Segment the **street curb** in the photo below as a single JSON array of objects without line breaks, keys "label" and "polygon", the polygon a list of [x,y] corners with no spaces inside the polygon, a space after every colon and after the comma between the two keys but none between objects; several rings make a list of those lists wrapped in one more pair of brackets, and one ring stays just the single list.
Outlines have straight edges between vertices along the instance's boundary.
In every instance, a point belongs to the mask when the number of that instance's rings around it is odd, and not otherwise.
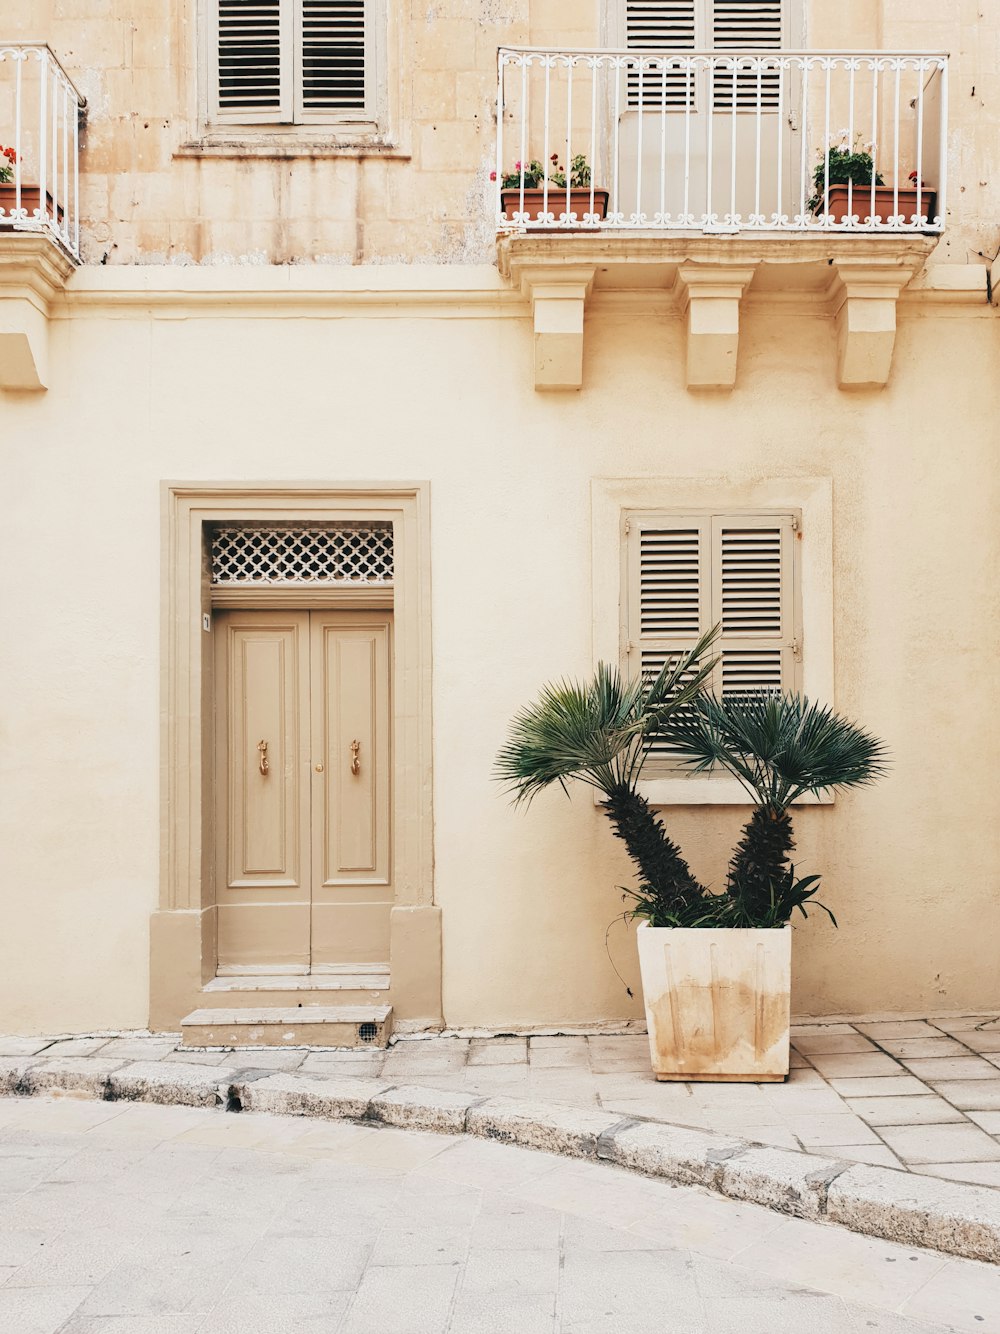
[{"label": "street curb", "polygon": [[756,1144],[737,1137],[622,1116],[601,1110],[474,1095],[355,1077],[327,1077],[263,1071],[251,1064],[213,1067],[196,1064],[100,1060],[84,1057],[0,1057],[0,1096],[66,1096],[216,1108],[226,1112],[254,1111],[395,1126],[441,1133],[459,1133],[577,1158],[608,1162],[637,1173],[685,1185],[698,1185],[733,1199],[758,1204],[790,1216],[834,1223],[859,1233],[980,1261],[1000,1263],[1000,1191],[951,1181]]}]

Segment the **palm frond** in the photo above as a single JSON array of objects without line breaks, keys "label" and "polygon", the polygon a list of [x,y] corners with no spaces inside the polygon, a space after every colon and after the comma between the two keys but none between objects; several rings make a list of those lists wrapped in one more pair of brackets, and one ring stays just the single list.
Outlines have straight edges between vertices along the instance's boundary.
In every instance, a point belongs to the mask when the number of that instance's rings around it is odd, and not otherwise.
[{"label": "palm frond", "polygon": [[836,714],[830,707],[810,702],[805,696],[760,690],[733,693],[722,696],[700,695],[695,708],[670,718],[660,730],[695,773],[721,766],[734,773],[762,805],[782,809],[803,794],[870,784],[887,772],[888,756],[884,743],[854,723]]},{"label": "palm frond", "polygon": [[718,662],[718,657],[704,658],[721,631],[718,625],[704,634],[691,649],[668,658],[658,674],[645,688],[644,708],[651,719],[662,717],[687,706],[702,690],[704,683]]},{"label": "palm frond", "polygon": [[674,711],[691,706],[715,661],[699,662],[717,633],[713,630],[689,651],[669,660],[652,681],[624,678],[617,668],[600,662],[590,682],[564,680],[543,686],[537,701],[521,710],[511,722],[508,737],[497,758],[494,775],[508,787],[516,802],[527,801],[550,784],[576,778],[608,794],[623,782],[630,783],[638,772],[649,744],[648,734],[655,721],[669,718]]}]

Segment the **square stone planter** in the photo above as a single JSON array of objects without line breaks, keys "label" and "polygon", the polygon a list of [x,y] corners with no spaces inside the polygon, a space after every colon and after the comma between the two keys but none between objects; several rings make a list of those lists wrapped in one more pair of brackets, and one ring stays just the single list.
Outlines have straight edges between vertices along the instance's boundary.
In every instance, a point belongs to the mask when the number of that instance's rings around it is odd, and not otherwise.
[{"label": "square stone planter", "polygon": [[654,928],[644,921],[636,931],[652,1066],[657,1081],[778,1082],[788,1077],[792,929],[702,929]]}]

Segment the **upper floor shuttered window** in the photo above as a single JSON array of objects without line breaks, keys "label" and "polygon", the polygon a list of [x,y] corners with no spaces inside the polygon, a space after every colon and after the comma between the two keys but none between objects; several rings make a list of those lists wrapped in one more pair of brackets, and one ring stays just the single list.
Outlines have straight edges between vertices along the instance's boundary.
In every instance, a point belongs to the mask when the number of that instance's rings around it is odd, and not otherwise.
[{"label": "upper floor shuttered window", "polygon": [[373,0],[210,0],[215,21],[214,60],[214,118],[222,122],[245,124],[304,124],[373,119]]},{"label": "upper floor shuttered window", "polygon": [[[787,44],[787,0],[625,0],[625,44],[630,51],[682,53],[710,49],[723,53],[777,51]],[[678,69],[664,71],[655,67],[629,73],[628,106],[682,110],[702,100],[697,73]],[[742,110],[756,110],[758,103],[758,73],[717,68],[713,80],[713,106],[718,110]],[[778,105],[778,74],[765,69],[761,73],[760,101],[762,111]]]}]

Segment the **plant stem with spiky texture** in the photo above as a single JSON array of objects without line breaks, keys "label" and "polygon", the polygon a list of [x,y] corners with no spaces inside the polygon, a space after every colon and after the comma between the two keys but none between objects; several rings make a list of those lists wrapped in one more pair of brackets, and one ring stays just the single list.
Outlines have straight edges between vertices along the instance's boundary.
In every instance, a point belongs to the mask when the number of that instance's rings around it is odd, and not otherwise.
[{"label": "plant stem with spiky texture", "polygon": [[[692,874],[678,847],[668,836],[660,820],[644,797],[637,792],[632,784],[623,782],[612,788],[601,804],[611,823],[615,835],[623,840],[640,873],[640,887],[636,897],[674,910],[687,901],[698,899],[706,892]],[[653,925],[657,924],[654,915],[651,919]]]},{"label": "plant stem with spiky texture", "polygon": [[789,856],[794,847],[792,820],[788,810],[769,805],[757,807],[745,826],[728,868],[727,893],[739,901],[753,914],[769,905],[774,891],[791,866]]}]

